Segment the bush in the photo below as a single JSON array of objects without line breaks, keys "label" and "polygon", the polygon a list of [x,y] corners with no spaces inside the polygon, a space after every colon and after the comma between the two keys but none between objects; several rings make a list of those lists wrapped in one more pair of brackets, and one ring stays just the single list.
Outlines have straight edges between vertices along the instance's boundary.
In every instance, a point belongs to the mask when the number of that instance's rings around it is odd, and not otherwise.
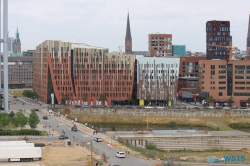
[{"label": "bush", "polygon": [[176,126],[176,122],[172,121],[168,123],[167,122],[167,126],[171,127],[175,127]]},{"label": "bush", "polygon": [[40,131],[34,130],[30,130],[24,129],[22,130],[2,130],[0,131],[0,135],[10,135],[8,136],[17,135],[40,135]]},{"label": "bush", "polygon": [[232,129],[246,128],[250,128],[250,123],[232,123],[228,125],[230,126],[228,127],[234,128]]},{"label": "bush", "polygon": [[156,149],[156,145],[152,143],[147,143],[146,146],[147,149]]}]

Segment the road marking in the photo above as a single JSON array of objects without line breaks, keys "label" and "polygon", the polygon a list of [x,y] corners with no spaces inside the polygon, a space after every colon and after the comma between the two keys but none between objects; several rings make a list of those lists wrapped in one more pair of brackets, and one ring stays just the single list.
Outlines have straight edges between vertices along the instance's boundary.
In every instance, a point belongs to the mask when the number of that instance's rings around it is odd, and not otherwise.
[{"label": "road marking", "polygon": [[84,137],[91,137],[88,135],[81,135]]},{"label": "road marking", "polygon": [[58,123],[58,125],[66,125],[63,123]]}]

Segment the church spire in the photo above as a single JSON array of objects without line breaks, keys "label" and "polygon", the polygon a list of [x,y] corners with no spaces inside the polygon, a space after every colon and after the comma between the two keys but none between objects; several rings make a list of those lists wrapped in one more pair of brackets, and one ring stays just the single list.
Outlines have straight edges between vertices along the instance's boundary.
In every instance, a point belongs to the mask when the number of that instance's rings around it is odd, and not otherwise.
[{"label": "church spire", "polygon": [[130,27],[129,13],[128,12],[127,21],[126,33],[125,40],[125,53],[128,54],[132,54],[132,39]]},{"label": "church spire", "polygon": [[249,11],[249,16],[248,29],[248,33],[247,37],[250,38],[250,13]]},{"label": "church spire", "polygon": [[247,45],[246,52],[246,53],[249,57],[250,55],[250,11],[249,13],[249,17],[248,28],[247,40],[247,44],[246,47]]}]

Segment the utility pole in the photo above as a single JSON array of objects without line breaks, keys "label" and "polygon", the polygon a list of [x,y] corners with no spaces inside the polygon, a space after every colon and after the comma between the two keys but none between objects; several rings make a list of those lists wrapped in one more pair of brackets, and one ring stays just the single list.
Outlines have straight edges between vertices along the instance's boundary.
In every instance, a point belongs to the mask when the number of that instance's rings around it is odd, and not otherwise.
[{"label": "utility pole", "polygon": [[90,140],[91,150],[91,165],[93,165],[93,159],[92,156],[93,158],[92,153],[93,149],[92,140]]},{"label": "utility pole", "polygon": [[148,133],[148,120],[147,122],[147,135]]},{"label": "utility pole", "polygon": [[4,0],[3,3],[3,44],[3,51],[4,69],[4,110],[5,112],[9,112],[9,108],[8,91],[8,57],[7,53],[8,47],[8,0]]}]

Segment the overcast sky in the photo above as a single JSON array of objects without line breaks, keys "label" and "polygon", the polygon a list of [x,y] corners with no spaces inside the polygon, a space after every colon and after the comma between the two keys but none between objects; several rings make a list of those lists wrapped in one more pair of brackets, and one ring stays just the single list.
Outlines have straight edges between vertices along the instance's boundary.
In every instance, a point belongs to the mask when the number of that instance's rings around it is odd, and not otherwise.
[{"label": "overcast sky", "polygon": [[157,32],[169,34],[173,35],[173,44],[185,44],[187,49],[194,52],[199,51],[205,52],[205,46],[206,38],[205,29],[206,21],[211,20],[223,20],[230,21],[231,27],[231,34],[233,38],[233,45],[238,47],[242,50],[246,50],[246,41],[248,24],[250,7],[250,0],[244,0],[237,1],[233,0],[155,0],[64,0],[9,0],[9,36],[14,37],[18,25],[22,46],[22,50],[35,49],[35,47],[47,39],[54,40],[60,40],[70,42],[77,40],[90,45],[109,48],[110,51],[119,51],[118,46],[124,46],[125,38],[127,15],[129,10],[133,47],[133,51],[144,51],[148,50],[148,34]]}]

